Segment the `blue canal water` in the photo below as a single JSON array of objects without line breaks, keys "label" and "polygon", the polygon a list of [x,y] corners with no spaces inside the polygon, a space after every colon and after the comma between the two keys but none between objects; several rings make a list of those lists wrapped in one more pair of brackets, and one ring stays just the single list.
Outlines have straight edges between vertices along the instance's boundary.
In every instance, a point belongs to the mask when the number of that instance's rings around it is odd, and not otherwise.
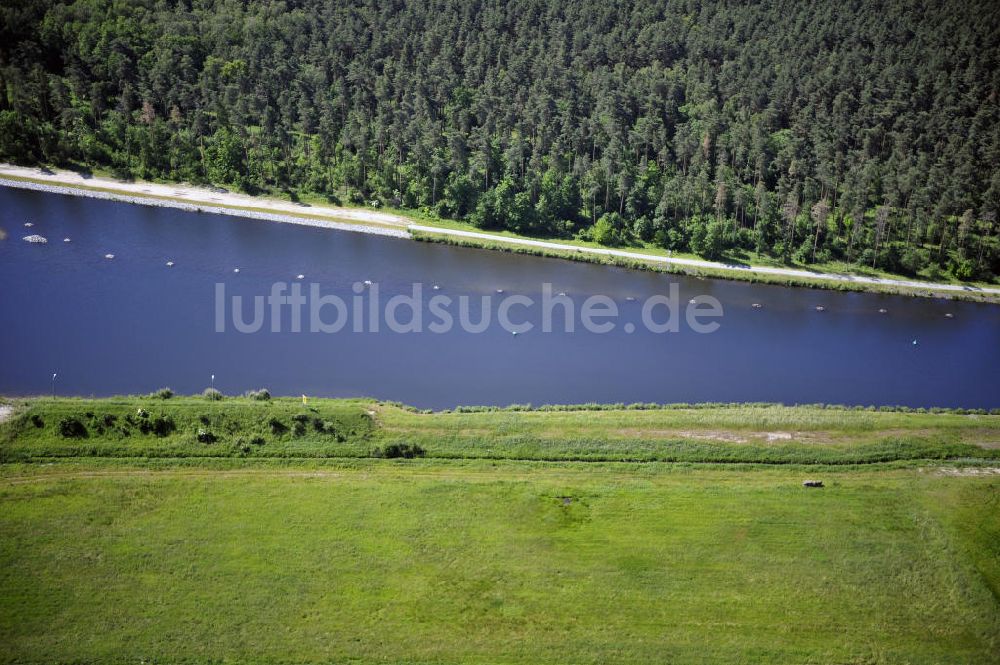
[{"label": "blue canal water", "polygon": [[[228,394],[266,386],[274,395],[369,396],[438,409],[462,404],[751,401],[1000,408],[1000,307],[950,301],[788,288],[688,278],[352,233],[5,188],[0,187],[0,285],[0,394],[44,394],[52,390],[65,395],[107,395],[149,392],[166,385],[181,393],[199,392],[211,383]],[[456,325],[446,333],[428,331],[426,309],[422,332],[364,331],[310,332],[307,312],[300,332],[290,332],[290,313],[278,317],[282,330],[271,333],[271,316],[256,333],[240,333],[232,323],[232,295],[243,296],[244,319],[251,321],[253,296],[268,296],[275,282],[300,283],[305,294],[312,285],[352,306],[355,285],[367,279],[377,286],[382,303],[421,284],[425,296],[470,296],[472,321],[480,320],[482,296],[526,295],[540,302],[544,283],[569,297],[578,313],[586,298],[600,293],[612,299],[620,311],[612,332],[587,332],[578,318],[573,332],[566,331],[557,308],[555,332],[541,331],[541,308],[513,307],[510,319],[536,324],[533,330],[514,335],[495,321],[482,332],[469,332]],[[641,308],[648,297],[669,292],[671,283],[678,285],[681,305],[698,296],[716,297],[724,310],[717,331],[703,335],[682,324],[679,332],[656,333],[641,325]],[[218,288],[226,289],[224,331],[217,330],[216,297]],[[30,244],[21,239],[32,232],[48,237],[48,244]],[[322,319],[337,318],[328,306]]]}]

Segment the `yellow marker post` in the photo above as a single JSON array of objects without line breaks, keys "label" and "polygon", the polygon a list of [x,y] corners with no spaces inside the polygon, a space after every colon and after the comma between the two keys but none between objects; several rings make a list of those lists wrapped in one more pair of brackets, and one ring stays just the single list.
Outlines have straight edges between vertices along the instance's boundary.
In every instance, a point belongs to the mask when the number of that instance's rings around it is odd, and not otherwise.
[{"label": "yellow marker post", "polygon": [[307,396],[303,394],[302,397],[302,402],[304,406],[307,406],[308,402],[308,400]]}]

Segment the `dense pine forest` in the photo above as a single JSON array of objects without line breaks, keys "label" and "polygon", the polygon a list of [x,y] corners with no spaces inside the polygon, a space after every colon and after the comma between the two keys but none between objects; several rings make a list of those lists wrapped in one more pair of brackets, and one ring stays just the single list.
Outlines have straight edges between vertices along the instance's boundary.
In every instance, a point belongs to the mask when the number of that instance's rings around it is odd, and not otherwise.
[{"label": "dense pine forest", "polygon": [[228,0],[11,0],[0,5],[0,158],[8,161],[104,168],[124,177],[208,182],[254,193],[320,194],[335,202],[398,207],[529,235],[582,238],[608,245],[656,247],[713,258],[766,256],[803,264],[838,262],[931,278],[990,279],[1000,271],[1000,5],[990,1],[797,2],[489,0],[248,1]]}]

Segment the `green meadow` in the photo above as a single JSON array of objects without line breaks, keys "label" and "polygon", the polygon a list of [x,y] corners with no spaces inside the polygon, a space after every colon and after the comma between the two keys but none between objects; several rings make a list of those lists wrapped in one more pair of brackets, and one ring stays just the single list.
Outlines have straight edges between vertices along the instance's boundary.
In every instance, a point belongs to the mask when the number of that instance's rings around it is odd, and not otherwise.
[{"label": "green meadow", "polygon": [[[177,398],[17,400],[0,433],[0,663],[1000,663],[1000,480],[997,441],[1000,417],[974,414],[923,414],[761,406],[584,411],[513,411],[427,414],[367,400],[220,400]],[[803,488],[806,479],[823,481],[823,488]]]}]

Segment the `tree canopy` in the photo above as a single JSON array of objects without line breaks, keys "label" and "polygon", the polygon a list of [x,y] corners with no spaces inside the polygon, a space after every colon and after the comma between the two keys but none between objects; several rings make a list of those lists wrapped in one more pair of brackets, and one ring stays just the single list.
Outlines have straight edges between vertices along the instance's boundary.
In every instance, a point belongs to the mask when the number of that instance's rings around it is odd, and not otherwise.
[{"label": "tree canopy", "polygon": [[0,7],[0,157],[19,162],[101,166],[124,176],[217,183],[253,192],[312,192],[343,202],[382,203],[532,235],[588,238],[607,244],[655,246],[713,256],[759,254],[804,263],[839,261],[902,273],[988,279],[1000,271],[1000,5],[984,0],[957,3],[946,0],[817,3],[638,0],[615,2],[548,0],[264,0],[15,0]]}]

